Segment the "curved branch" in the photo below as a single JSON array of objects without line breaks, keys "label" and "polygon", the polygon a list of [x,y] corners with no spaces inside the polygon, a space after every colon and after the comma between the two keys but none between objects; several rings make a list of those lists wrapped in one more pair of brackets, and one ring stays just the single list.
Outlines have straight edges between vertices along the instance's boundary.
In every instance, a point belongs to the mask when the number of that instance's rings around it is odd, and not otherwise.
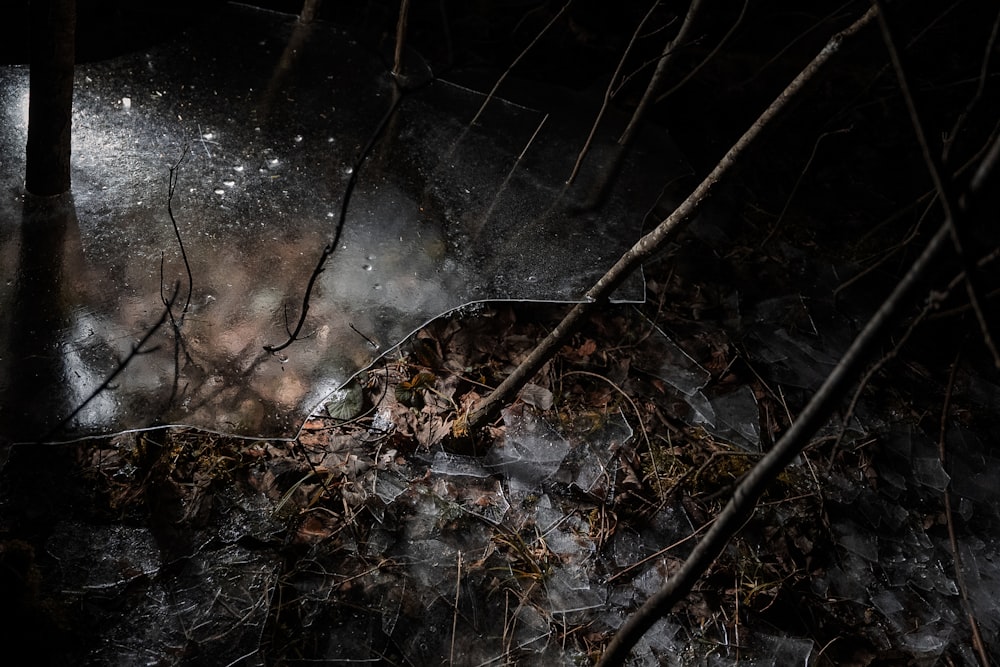
[{"label": "curved branch", "polygon": [[360,168],[401,103],[405,95],[401,93],[396,83],[398,93],[389,108],[383,116],[353,165],[343,198],[336,228],[332,239],[326,244],[308,281],[304,295],[299,317],[294,330],[288,332],[288,338],[280,345],[266,345],[262,348],[269,353],[276,353],[288,347],[298,339],[309,311],[311,295],[318,277],[323,273],[327,262],[339,243],[345,223],[350,200],[357,183]]}]

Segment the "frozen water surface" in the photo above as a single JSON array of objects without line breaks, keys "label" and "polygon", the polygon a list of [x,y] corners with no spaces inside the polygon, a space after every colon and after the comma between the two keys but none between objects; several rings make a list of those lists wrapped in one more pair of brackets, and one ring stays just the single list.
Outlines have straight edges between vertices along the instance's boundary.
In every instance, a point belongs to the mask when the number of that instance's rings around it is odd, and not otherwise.
[{"label": "frozen water surface", "polygon": [[[353,375],[432,318],[473,302],[498,299],[576,301],[637,237],[647,212],[657,201],[662,186],[683,168],[660,135],[639,142],[657,162],[632,154],[620,171],[608,168],[617,158],[609,143],[597,142],[583,172],[570,188],[564,185],[584,136],[572,123],[545,121],[548,114],[494,98],[474,126],[469,123],[485,100],[479,93],[436,80],[415,61],[401,99],[380,59],[325,24],[298,25],[292,17],[233,6],[173,43],[117,59],[78,67],[75,92],[72,196],[39,203],[23,197],[28,69],[11,66],[0,71],[0,154],[4,163],[0,228],[0,436],[14,441],[61,440],[174,424],[254,437],[293,437],[305,416]],[[298,320],[307,284],[335,230],[350,176],[358,177],[339,241],[317,279],[299,340],[277,354],[263,348],[283,343]],[[641,279],[621,287],[617,300],[642,299]],[[167,210],[170,167],[177,166],[173,206],[176,233]],[[362,148],[374,138],[370,153],[358,166]],[[191,271],[190,285],[179,237]]]}]

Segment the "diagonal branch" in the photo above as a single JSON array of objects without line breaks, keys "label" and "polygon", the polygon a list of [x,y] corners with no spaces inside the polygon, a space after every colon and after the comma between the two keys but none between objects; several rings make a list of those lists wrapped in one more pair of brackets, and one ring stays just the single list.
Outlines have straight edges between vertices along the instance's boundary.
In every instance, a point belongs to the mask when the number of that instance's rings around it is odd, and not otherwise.
[{"label": "diagonal branch", "polygon": [[596,305],[606,302],[617,287],[645,261],[651,257],[679,228],[690,222],[717,185],[736,165],[750,146],[830,60],[839,49],[844,40],[854,35],[874,20],[875,10],[871,9],[856,22],[831,38],[827,44],[760,116],[678,208],[641,239],[586,293],[584,302],[574,306],[564,318],[515,370],[471,412],[464,426],[470,431],[475,432],[497,417],[500,411],[543,366]]}]

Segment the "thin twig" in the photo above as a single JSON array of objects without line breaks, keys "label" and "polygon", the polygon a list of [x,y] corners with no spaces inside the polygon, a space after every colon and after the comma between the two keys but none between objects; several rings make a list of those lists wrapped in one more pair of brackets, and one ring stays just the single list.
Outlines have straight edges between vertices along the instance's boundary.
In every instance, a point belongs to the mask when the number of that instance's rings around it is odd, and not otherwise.
[{"label": "thin twig", "polygon": [[688,535],[624,568],[607,579],[608,584],[624,576],[645,564],[662,556],[685,543],[695,538],[713,523],[713,519],[700,526]]},{"label": "thin twig", "polygon": [[[683,46],[699,12],[703,5],[703,0],[692,0],[681,26],[673,40],[669,41],[665,46],[643,95],[638,103],[626,128],[620,138],[618,144],[623,145],[629,144],[642,118],[655,97],[666,74],[673,55],[679,47]],[[745,2],[743,11],[747,8]]]},{"label": "thin twig", "polygon": [[498,79],[478,110],[470,122],[470,125],[475,125],[477,121],[495,95],[500,86],[513,69],[519,63],[541,38],[556,22],[565,12],[574,0],[567,0],[563,7],[559,10],[516,58]]},{"label": "thin twig", "polygon": [[782,210],[764,240],[760,243],[760,247],[765,247],[780,229],[789,208],[797,192],[816,157],[820,144],[824,138],[832,135],[850,132],[852,128],[848,127],[822,133],[814,143],[812,151],[807,161],[803,167],[793,187],[786,200]]},{"label": "thin twig", "polygon": [[400,94],[395,97],[389,108],[383,116],[354,163],[345,190],[338,220],[333,237],[325,246],[307,283],[298,320],[294,330],[288,332],[286,341],[278,345],[265,345],[262,349],[273,354],[285,349],[298,339],[309,311],[311,295],[317,280],[324,270],[327,262],[338,246],[346,221],[347,213],[352,194],[356,186],[360,168],[405,96]]},{"label": "thin twig", "polygon": [[[188,280],[188,291],[185,304],[182,310],[182,319],[187,312],[191,301],[193,288],[193,278],[191,269],[182,238],[172,208],[172,201],[176,190],[179,168],[186,158],[189,152],[188,146],[184,146],[181,156],[175,164],[169,168],[167,209],[178,243],[187,274]],[[167,302],[164,298],[163,303],[167,306]],[[161,299],[163,299],[162,292]]]},{"label": "thin twig", "polygon": [[984,92],[989,73],[989,65],[1000,30],[1000,12],[994,21],[991,33],[984,51],[977,88],[973,96],[955,122],[951,130],[945,137],[942,153],[942,159],[947,162],[952,145],[960,133],[968,117],[980,100]]},{"label": "thin twig", "polygon": [[460,549],[457,554],[457,566],[454,607],[451,644],[450,649],[449,664],[454,666],[455,646],[457,631],[458,611],[460,599],[462,568],[462,552]]},{"label": "thin twig", "polygon": [[706,57],[700,62],[679,82],[655,99],[656,103],[661,102],[682,87],[696,75],[721,49],[728,41],[742,22],[749,4],[749,0],[745,0],[739,15],[734,23],[720,41]]},{"label": "thin twig", "polygon": [[402,75],[402,62],[408,18],[408,13],[410,0],[401,0],[399,15],[397,23],[396,40],[392,75],[397,78]]},{"label": "thin twig", "polygon": [[[932,188],[918,197],[913,201],[895,212],[880,222],[858,239],[857,245],[865,245],[884,226],[894,222],[909,212],[913,208],[921,204],[925,204],[923,211],[919,215],[917,221],[912,227],[906,238],[890,247],[871,256],[874,257],[880,255],[878,259],[843,282],[833,291],[833,296],[837,297],[843,291],[875,270],[889,259],[899,250],[905,247],[919,235],[923,221],[933,209],[937,199],[937,192]],[[1000,134],[1000,122],[994,128],[988,139],[984,142],[984,146],[951,174],[952,182],[958,182],[965,172],[974,166],[982,163],[985,153]]]},{"label": "thin twig", "polygon": [[923,157],[933,181],[943,208],[952,239],[952,243],[965,271],[967,293],[979,323],[983,340],[993,359],[995,367],[1000,369],[1000,352],[997,348],[992,324],[987,318],[982,306],[982,290],[979,284],[978,273],[965,249],[967,245],[965,237],[963,216],[951,182],[946,177],[941,161],[931,149],[920,114],[910,88],[907,75],[902,62],[902,56],[896,47],[891,27],[887,18],[883,0],[873,0],[873,6],[878,8],[879,22],[884,42],[897,77]]},{"label": "thin twig", "polygon": [[156,347],[145,350],[141,349],[168,320],[172,306],[175,302],[180,288],[179,284],[175,284],[173,295],[165,305],[164,311],[159,318],[139,341],[135,344],[130,352],[104,380],[68,415],[38,441],[42,443],[53,438],[62,428],[68,424],[88,405],[98,396],[113,385],[114,381],[127,367],[132,360],[138,356],[154,352]]},{"label": "thin twig", "polygon": [[[624,50],[615,70],[606,88],[600,109],[592,124],[589,134],[582,147],[569,177],[565,183],[572,184],[578,173],[612,97],[612,91],[621,74],[626,61],[632,50],[643,28],[659,4],[659,0],[654,0],[650,8],[641,20],[634,31],[628,44]],[[661,66],[665,59],[674,42],[669,42],[661,59]],[[692,6],[699,4],[702,0],[695,0]],[[658,65],[656,72],[660,71],[660,65]]]},{"label": "thin twig", "polygon": [[756,79],[771,66],[780,61],[798,43],[827,23],[833,20],[839,20],[840,16],[853,4],[853,0],[848,0],[843,4],[839,6],[818,20],[810,23],[809,27],[793,38],[756,69],[752,75],[745,79],[736,83],[734,88],[742,90],[751,89]]},{"label": "thin twig", "polygon": [[[969,598],[959,546],[954,524],[950,488],[946,486],[943,492],[945,514],[950,546],[952,551],[955,577],[969,623],[972,636],[972,643],[981,667],[989,667],[990,661],[986,651],[981,632]],[[962,351],[961,345],[952,363],[941,411],[938,447],[942,469],[947,472],[946,437],[949,420],[948,416],[954,387]]]},{"label": "thin twig", "polygon": [[494,211],[501,201],[501,196],[507,189],[514,175],[521,164],[524,157],[538,136],[550,116],[549,114],[545,114],[536,126],[535,130],[510,168],[504,180],[500,185],[497,191],[493,195],[489,206],[479,219],[477,233],[481,232],[492,216]]},{"label": "thin twig", "polygon": [[650,441],[643,420],[642,415],[632,398],[617,384],[608,378],[597,373],[576,370],[563,373],[561,377],[566,377],[572,375],[579,375],[593,378],[601,380],[608,384],[626,400],[635,415],[642,439],[650,454],[650,458],[657,478],[657,487],[662,499],[662,484]]}]

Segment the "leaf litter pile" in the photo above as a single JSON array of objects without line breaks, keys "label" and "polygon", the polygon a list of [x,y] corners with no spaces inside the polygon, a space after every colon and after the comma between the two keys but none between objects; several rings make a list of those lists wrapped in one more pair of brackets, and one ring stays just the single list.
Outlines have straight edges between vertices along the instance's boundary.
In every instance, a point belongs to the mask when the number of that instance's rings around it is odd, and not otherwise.
[{"label": "leaf litter pile", "polygon": [[[4,627],[65,637],[57,656],[100,665],[145,660],[158,664],[296,664],[298,660],[379,661],[388,664],[585,664],[596,659],[620,623],[675,571],[741,479],[782,430],[827,363],[845,330],[823,320],[824,304],[797,293],[762,299],[720,284],[720,265],[704,241],[685,235],[648,273],[648,303],[598,311],[487,432],[474,439],[462,426],[469,408],[523,359],[559,318],[563,307],[524,303],[477,305],[437,320],[330,398],[293,441],[253,441],[182,430],[149,431],[56,447],[13,450],[4,471],[5,532],[28,537],[2,543],[2,562],[21,587],[3,582],[18,602]],[[948,478],[928,437],[920,433],[917,397],[884,390],[863,394],[848,422],[833,422],[767,492],[755,516],[686,601],[643,638],[630,664],[731,664],[751,657],[760,664],[900,662],[961,652],[960,609],[940,495]],[[959,486],[961,530],[982,526],[959,545],[967,561],[978,559],[978,584],[984,596],[1000,579],[989,531],[997,489],[975,468],[974,403],[988,387],[967,373],[952,409],[963,418],[951,433],[953,464],[970,470]],[[981,623],[997,625],[991,603],[972,594]],[[676,270],[680,256],[705,269]],[[763,277],[772,261],[764,257],[756,268]],[[927,369],[897,368],[894,372],[919,375]]]}]

